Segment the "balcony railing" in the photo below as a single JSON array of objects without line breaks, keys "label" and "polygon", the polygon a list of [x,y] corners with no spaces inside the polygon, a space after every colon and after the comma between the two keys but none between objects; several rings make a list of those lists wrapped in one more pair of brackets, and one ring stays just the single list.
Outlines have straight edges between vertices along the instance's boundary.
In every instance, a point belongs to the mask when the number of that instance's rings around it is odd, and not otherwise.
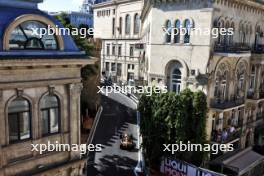
[{"label": "balcony railing", "polygon": [[212,133],[211,138],[212,136],[211,140],[212,142],[221,143],[225,144],[230,142],[236,139],[239,139],[241,136],[241,129],[236,129],[235,131],[231,132],[229,130],[225,131],[218,131],[214,130]]},{"label": "balcony railing", "polygon": [[222,101],[216,98],[216,99],[211,100],[210,106],[212,107],[210,108],[221,109],[226,109],[234,107],[239,106],[245,103],[245,101],[244,97],[240,97],[242,98],[237,98],[233,100],[228,100]]},{"label": "balcony railing", "polygon": [[215,52],[233,53],[240,53],[251,52],[251,47],[245,44],[239,43],[235,43],[231,45],[223,44],[216,43],[214,49]]}]

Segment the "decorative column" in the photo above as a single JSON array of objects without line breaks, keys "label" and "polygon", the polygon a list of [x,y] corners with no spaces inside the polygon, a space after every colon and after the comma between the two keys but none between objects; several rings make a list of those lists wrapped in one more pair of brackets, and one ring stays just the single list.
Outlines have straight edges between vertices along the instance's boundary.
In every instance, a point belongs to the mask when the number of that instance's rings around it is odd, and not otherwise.
[{"label": "decorative column", "polygon": [[[69,143],[72,144],[76,144],[80,145],[81,141],[81,135],[80,130],[81,126],[80,117],[80,97],[81,91],[83,87],[81,83],[76,83],[78,84],[69,84],[68,87],[68,91],[69,96],[68,103],[69,116],[68,117],[69,121],[70,135]],[[80,157],[80,153],[78,152],[71,152],[71,159],[73,159],[77,157]]]}]

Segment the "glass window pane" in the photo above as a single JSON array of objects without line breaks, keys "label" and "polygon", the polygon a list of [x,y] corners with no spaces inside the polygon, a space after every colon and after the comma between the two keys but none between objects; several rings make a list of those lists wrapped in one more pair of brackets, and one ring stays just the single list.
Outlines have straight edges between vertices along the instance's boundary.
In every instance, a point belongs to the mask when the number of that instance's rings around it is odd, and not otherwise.
[{"label": "glass window pane", "polygon": [[56,107],[58,107],[59,103],[58,105],[58,100],[56,96],[50,96],[48,95],[44,97],[41,101],[41,109]]},{"label": "glass window pane", "polygon": [[48,134],[49,130],[48,117],[48,115],[49,111],[47,110],[43,110],[41,111],[41,115],[42,129],[42,134]]},{"label": "glass window pane", "polygon": [[59,131],[58,120],[58,109],[50,109],[50,133],[57,133]]},{"label": "glass window pane", "polygon": [[40,29],[47,29],[47,25],[37,21],[26,21],[17,26],[14,31],[11,32],[10,40],[9,43],[10,49],[41,49],[56,50],[57,48],[57,41],[54,35],[52,35],[46,34],[42,36],[38,33],[40,33]]},{"label": "glass window pane", "polygon": [[23,99],[16,99],[12,102],[11,103],[8,109],[8,113],[13,113],[18,112],[29,111],[29,104],[27,100]]},{"label": "glass window pane", "polygon": [[29,112],[22,112],[24,113],[20,113],[19,119],[20,125],[20,138],[21,140],[30,138],[30,116]]},{"label": "glass window pane", "polygon": [[27,40],[22,31],[19,27],[17,27],[13,30],[15,31],[12,31],[10,38],[9,44],[10,48],[24,49],[22,48],[24,48],[24,44],[26,41]]},{"label": "glass window pane", "polygon": [[9,114],[8,117],[9,123],[8,121],[9,125],[9,139],[12,143],[12,141],[16,141],[19,140],[18,131],[18,123],[17,114]]}]

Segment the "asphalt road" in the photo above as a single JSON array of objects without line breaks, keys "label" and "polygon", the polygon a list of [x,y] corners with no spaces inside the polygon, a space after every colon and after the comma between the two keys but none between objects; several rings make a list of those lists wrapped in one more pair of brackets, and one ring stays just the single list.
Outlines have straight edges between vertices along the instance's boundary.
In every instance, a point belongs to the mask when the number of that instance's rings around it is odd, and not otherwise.
[{"label": "asphalt road", "polygon": [[87,176],[134,176],[134,169],[138,162],[138,148],[131,151],[121,150],[120,147],[120,134],[125,132],[133,135],[135,144],[137,141],[137,128],[136,107],[136,103],[126,96],[122,94],[112,93],[107,96],[102,96],[102,101],[103,111],[94,136],[92,144],[102,144],[103,147],[101,152],[97,152],[89,153],[88,167],[87,170]]}]

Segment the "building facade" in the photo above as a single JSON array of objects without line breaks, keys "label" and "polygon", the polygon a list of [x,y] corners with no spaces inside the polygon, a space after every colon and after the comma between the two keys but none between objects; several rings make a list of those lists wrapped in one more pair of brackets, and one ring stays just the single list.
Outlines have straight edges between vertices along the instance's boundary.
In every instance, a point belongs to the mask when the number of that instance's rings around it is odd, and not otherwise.
[{"label": "building facade", "polygon": [[139,70],[139,66],[141,51],[137,49],[136,45],[139,41],[141,25],[140,17],[142,8],[142,1],[138,0],[122,0],[120,1],[110,1],[102,3],[97,4],[93,6],[94,10],[94,25],[95,33],[94,37],[102,39],[102,43],[101,60],[102,70],[106,75],[106,77],[111,78],[114,82],[128,84],[135,81],[140,79]]},{"label": "building facade", "polygon": [[[261,168],[264,162],[263,158],[250,149],[254,145],[264,145],[264,139],[264,95],[264,20],[264,5],[262,1],[249,0],[245,1],[227,0],[219,0],[211,1],[207,0],[165,1],[154,0],[134,1],[125,1],[121,0],[101,3],[94,6],[94,25],[96,33],[95,38],[101,38],[103,42],[101,57],[102,71],[108,77],[113,78],[114,82],[127,82],[131,79],[142,79],[149,85],[156,85],[167,86],[168,90],[179,93],[183,89],[188,88],[194,91],[201,90],[207,94],[209,111],[206,130],[209,141],[214,144],[233,144],[235,151],[233,156],[227,153],[220,153],[216,155],[210,155],[212,161],[217,160],[220,165],[228,164],[237,175],[260,175],[264,172]],[[235,158],[241,158],[242,161],[254,155],[257,162],[248,163],[245,168],[241,168],[230,161]],[[134,47],[137,52],[135,61],[130,59],[133,44],[141,47]],[[133,33],[137,25],[137,15],[139,15],[140,27],[139,33]],[[131,64],[135,64],[134,76],[130,76]],[[225,158],[225,155],[230,155],[228,161],[218,159]]]},{"label": "building facade", "polygon": [[[263,131],[263,105],[264,99],[263,94],[264,54],[263,49],[264,43],[263,30],[264,4],[259,1],[250,0],[246,1],[219,0],[213,1],[202,0],[192,1],[157,1],[145,0],[141,16],[142,21],[141,42],[145,47],[141,60],[141,73],[148,84],[153,85],[160,84],[166,86],[170,91],[179,92],[187,87],[193,90],[202,90],[207,94],[209,110],[207,124],[207,132],[208,138],[212,143],[225,144],[232,143],[236,149],[240,150],[251,146],[255,144],[263,145],[263,132],[259,133],[259,131]],[[232,35],[225,35],[217,33],[213,33],[213,29],[224,30],[232,29]],[[183,31],[191,31],[189,34]],[[245,168],[244,174],[248,172]],[[211,156],[212,159],[217,156]]]},{"label": "building facade", "polygon": [[52,176],[57,175],[63,176],[70,175],[82,175],[82,171],[86,164],[86,159],[81,157],[80,151],[64,150],[66,151],[46,151],[41,154],[37,151],[33,150],[32,144],[56,144],[80,145],[80,95],[82,87],[80,69],[87,64],[93,64],[94,60],[86,58],[80,51],[69,36],[45,36],[41,38],[33,33],[33,28],[44,28],[48,25],[55,27],[55,25],[62,27],[54,18],[44,13],[37,9],[37,3],[41,1],[17,0],[10,4],[9,1],[1,1],[0,6],[0,16],[1,20],[0,31],[1,38],[0,47],[0,158],[0,176],[25,175],[48,175]]}]

